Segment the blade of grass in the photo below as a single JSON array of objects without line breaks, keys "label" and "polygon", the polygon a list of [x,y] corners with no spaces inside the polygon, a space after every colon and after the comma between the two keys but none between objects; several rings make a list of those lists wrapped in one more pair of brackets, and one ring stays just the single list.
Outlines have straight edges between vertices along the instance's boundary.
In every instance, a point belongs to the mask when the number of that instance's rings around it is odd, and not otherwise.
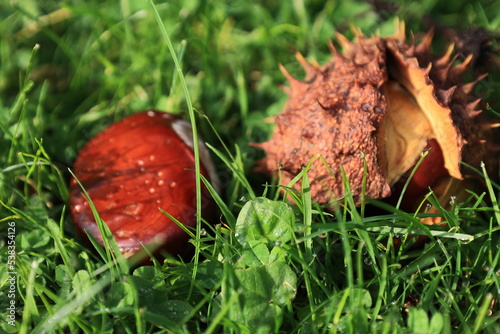
[{"label": "blade of grass", "polygon": [[[120,250],[108,226],[101,219],[98,212],[89,195],[81,183],[71,170],[72,169],[68,169],[70,173],[78,184],[82,190],[84,198],[88,202],[99,230],[101,234],[105,252],[106,256],[102,259],[107,260],[107,264],[115,264],[110,267],[112,273],[115,269],[115,265],[117,265],[118,272],[115,274],[119,276],[125,274],[129,272],[130,268],[128,264]],[[92,243],[97,243],[98,242],[85,231]],[[95,248],[99,250],[99,247]],[[93,246],[97,246],[96,244]]]},{"label": "blade of grass", "polygon": [[224,163],[233,173],[236,179],[244,186],[246,191],[248,192],[251,199],[255,198],[255,194],[248,180],[244,174],[244,171],[240,168],[240,164],[233,163],[220,151],[213,146],[207,142],[207,147],[215,153],[217,157],[219,157]]},{"label": "blade of grass", "polygon": [[65,300],[61,301],[61,303],[54,308],[58,310],[54,314],[49,314],[39,323],[34,327],[30,333],[35,334],[53,333],[56,328],[79,308],[88,303],[100,292],[111,283],[111,275],[107,273],[90,287],[85,294],[81,294],[71,301]]},{"label": "blade of grass", "polygon": [[481,166],[481,168],[483,172],[484,176],[484,180],[485,180],[488,191],[488,193],[491,199],[493,208],[494,210],[494,215],[496,219],[498,225],[500,225],[500,210],[498,202],[489,177],[486,170],[485,165],[482,161]]},{"label": "blade of grass", "polygon": [[188,300],[191,298],[197,274],[197,270],[200,256],[199,249],[199,244],[201,236],[201,222],[202,193],[201,188],[200,155],[198,143],[198,134],[195,116],[192,103],[189,92],[181,66],[178,58],[162,19],[152,0],[147,0],[150,6],[161,33],[167,45],[176,68],[186,101],[189,116],[192,129],[194,160],[195,177],[196,199],[196,236],[195,241],[196,245],[195,249],[194,264],[192,275],[192,281],[188,296]]}]

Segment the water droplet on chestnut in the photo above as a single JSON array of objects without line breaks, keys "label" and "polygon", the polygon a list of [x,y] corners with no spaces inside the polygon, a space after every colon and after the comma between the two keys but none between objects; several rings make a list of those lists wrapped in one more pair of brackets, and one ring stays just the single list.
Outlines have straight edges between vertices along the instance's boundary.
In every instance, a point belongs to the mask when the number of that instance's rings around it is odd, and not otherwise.
[{"label": "water droplet on chestnut", "polygon": [[133,203],[128,205],[124,208],[123,212],[128,215],[135,215],[139,213],[140,205],[136,203]]},{"label": "water droplet on chestnut", "polygon": [[107,209],[111,209],[115,207],[116,207],[117,203],[116,205],[116,202],[109,202],[107,206]]}]

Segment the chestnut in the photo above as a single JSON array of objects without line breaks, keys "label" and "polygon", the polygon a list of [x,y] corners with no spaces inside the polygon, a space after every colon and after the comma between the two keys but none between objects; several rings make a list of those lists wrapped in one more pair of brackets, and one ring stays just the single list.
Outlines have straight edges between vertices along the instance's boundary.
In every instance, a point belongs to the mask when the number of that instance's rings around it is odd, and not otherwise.
[{"label": "chestnut", "polygon": [[396,204],[410,175],[413,173],[411,180],[410,180],[404,193],[404,198],[409,199],[408,201],[403,201],[400,208],[409,212],[416,210],[424,196],[429,192],[429,188],[433,188],[438,185],[441,181],[449,179],[448,173],[444,165],[444,160],[442,151],[439,145],[435,139],[428,140],[423,150],[428,152],[425,157],[420,163],[417,169],[413,172],[415,165],[402,175],[400,179],[395,183],[392,190],[393,194],[389,197],[387,201],[392,204]]},{"label": "chestnut", "polygon": [[[187,233],[166,215],[162,210],[166,212],[186,226],[194,227],[196,222],[196,196],[192,128],[188,122],[172,114],[151,110],[135,114],[109,126],[88,142],[81,150],[74,164],[73,173],[88,194],[100,217],[109,228],[124,256],[128,258],[142,250],[145,244],[155,255],[163,250],[173,255],[188,256],[193,248],[188,243],[189,237]],[[103,240],[90,206],[78,182],[73,177],[70,182],[70,209],[77,230],[85,235],[85,230],[103,245]],[[200,140],[201,174],[208,178],[211,182],[216,182],[216,174],[207,149]],[[202,184],[202,214],[207,217],[214,211],[214,203],[207,189]]]}]

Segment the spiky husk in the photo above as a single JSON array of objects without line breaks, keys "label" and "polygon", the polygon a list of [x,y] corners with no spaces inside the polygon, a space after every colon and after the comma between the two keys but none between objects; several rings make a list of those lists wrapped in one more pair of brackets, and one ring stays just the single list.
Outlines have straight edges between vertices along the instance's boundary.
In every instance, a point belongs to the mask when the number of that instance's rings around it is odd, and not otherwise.
[{"label": "spiky husk", "polygon": [[367,180],[367,196],[376,198],[389,196],[390,190],[378,162],[376,132],[385,113],[386,103],[381,87],[387,80],[387,72],[379,70],[386,67],[386,62],[383,42],[380,38],[367,39],[361,38],[361,47],[345,41],[345,55],[341,55],[333,49],[334,56],[329,63],[319,68],[306,63],[301,56],[298,57],[307,72],[306,82],[293,78],[283,67],[282,70],[291,85],[290,97],[282,113],[275,117],[276,126],[272,140],[258,145],[266,151],[267,155],[260,165],[265,169],[272,172],[280,171],[282,184],[286,185],[306,166],[316,157],[308,173],[313,198],[320,203],[327,203],[340,198],[345,191],[340,168],[342,166],[353,189],[355,198],[359,202],[360,191],[357,186],[362,183],[366,168],[366,174],[370,176]]},{"label": "spiky husk", "polygon": [[[472,92],[474,86],[484,75],[469,83],[463,83],[462,79],[470,61],[470,57],[457,65],[452,46],[442,55],[436,57],[431,54],[432,31],[426,34],[419,43],[406,41],[404,24],[400,24],[395,35],[386,38],[376,37],[367,38],[358,33],[356,43],[351,42],[341,35],[337,35],[337,39],[343,50],[342,55],[332,46],[332,59],[323,66],[310,65],[301,55],[296,56],[306,72],[306,81],[297,80],[281,67],[290,84],[289,98],[281,114],[275,116],[275,130],[271,140],[255,145],[266,151],[266,156],[259,164],[261,170],[277,174],[282,185],[288,185],[307,165],[312,198],[323,205],[342,198],[347,192],[341,171],[344,170],[356,204],[360,204],[364,197],[383,198],[391,195],[391,187],[418,159],[429,140],[436,140],[443,153],[444,167],[449,175],[457,180],[463,178],[460,162],[464,157],[464,145],[481,142],[480,122],[474,120],[479,113],[479,100]],[[474,158],[469,160],[476,162],[482,157],[482,151],[475,150]],[[294,184],[298,190],[301,184]]]}]

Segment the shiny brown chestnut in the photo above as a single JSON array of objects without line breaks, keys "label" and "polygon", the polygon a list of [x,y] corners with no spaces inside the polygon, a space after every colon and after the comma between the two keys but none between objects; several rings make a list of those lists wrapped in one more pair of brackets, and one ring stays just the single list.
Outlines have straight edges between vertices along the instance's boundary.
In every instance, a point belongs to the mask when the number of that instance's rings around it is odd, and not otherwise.
[{"label": "shiny brown chestnut", "polygon": [[[194,227],[196,222],[196,194],[192,129],[189,123],[172,114],[150,110],[133,115],[113,124],[101,132],[87,143],[80,152],[74,164],[73,172],[88,194],[100,217],[109,228],[124,256],[128,258],[142,250],[144,245],[156,254],[163,250],[173,255],[187,256],[192,252],[192,247],[188,242],[189,236],[161,210],[166,212],[188,227]],[[73,219],[79,232],[87,232],[103,245],[103,241],[90,206],[76,180],[72,178],[70,185],[70,206]],[[203,143],[199,142],[201,166],[200,173],[215,183],[216,174],[207,149]],[[213,201],[207,189],[202,185],[202,205],[203,215],[208,217],[214,209]]]}]

